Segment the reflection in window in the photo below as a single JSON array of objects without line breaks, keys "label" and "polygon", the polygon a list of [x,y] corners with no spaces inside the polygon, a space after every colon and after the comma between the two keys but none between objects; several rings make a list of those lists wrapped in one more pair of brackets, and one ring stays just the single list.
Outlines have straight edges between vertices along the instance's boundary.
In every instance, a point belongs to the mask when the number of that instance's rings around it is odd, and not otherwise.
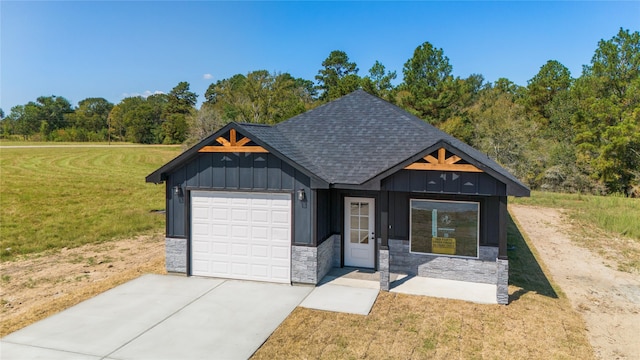
[{"label": "reflection in window", "polygon": [[478,257],[479,221],[479,203],[471,202],[438,201],[411,199],[410,226],[410,252],[452,255],[470,257]]}]

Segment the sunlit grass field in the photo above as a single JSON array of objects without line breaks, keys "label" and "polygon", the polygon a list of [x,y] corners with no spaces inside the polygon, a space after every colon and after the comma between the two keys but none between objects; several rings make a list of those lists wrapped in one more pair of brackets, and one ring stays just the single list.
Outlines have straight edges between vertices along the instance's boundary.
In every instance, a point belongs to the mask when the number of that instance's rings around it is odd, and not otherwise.
[{"label": "sunlit grass field", "polygon": [[509,198],[510,203],[557,208],[566,210],[567,220],[573,222],[575,231],[572,238],[579,245],[597,252],[604,257],[617,263],[618,270],[629,272],[640,272],[640,199],[628,198],[620,196],[600,196],[538,192],[532,192],[531,198]]},{"label": "sunlit grass field", "polygon": [[145,183],[145,176],[180,153],[180,147],[162,147],[142,146],[129,148],[113,147],[59,147],[17,148],[3,147],[0,152],[0,259],[9,260],[21,255],[37,253],[45,250],[72,247],[126,237],[150,231],[161,231],[164,227],[164,216],[151,211],[164,209],[164,186]]},{"label": "sunlit grass field", "polygon": [[530,198],[509,198],[510,203],[548,207],[560,208],[570,210],[572,218],[577,220],[582,223],[594,225],[600,229],[638,240],[640,240],[640,199],[627,198],[622,196],[597,196],[589,195],[556,193],[533,191]]}]

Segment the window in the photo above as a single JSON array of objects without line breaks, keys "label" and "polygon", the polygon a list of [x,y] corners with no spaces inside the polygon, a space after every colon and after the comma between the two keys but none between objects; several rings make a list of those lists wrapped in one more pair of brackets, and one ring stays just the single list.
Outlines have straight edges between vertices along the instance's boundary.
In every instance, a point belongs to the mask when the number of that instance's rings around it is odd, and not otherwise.
[{"label": "window", "polygon": [[439,201],[410,199],[410,252],[417,253],[440,254],[477,258],[479,242],[479,203],[473,202],[451,201]]}]

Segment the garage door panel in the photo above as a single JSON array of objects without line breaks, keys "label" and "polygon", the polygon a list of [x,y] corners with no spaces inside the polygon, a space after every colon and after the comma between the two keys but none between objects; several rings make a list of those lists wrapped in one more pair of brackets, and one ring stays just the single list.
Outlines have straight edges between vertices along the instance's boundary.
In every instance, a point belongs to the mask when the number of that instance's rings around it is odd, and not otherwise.
[{"label": "garage door panel", "polygon": [[290,279],[291,199],[290,194],[245,193],[192,191],[192,271],[194,275],[210,276],[289,283]]},{"label": "garage door panel", "polygon": [[235,263],[231,263],[231,275],[232,275],[238,276],[242,278],[247,278],[249,274],[248,271],[249,267],[247,263],[241,262],[233,262]]},{"label": "garage door panel", "polygon": [[252,264],[250,265],[251,273],[252,275],[260,277],[268,277],[268,274],[269,266],[265,264]]},{"label": "garage door panel", "polygon": [[196,207],[194,206],[192,213],[192,217],[195,219],[208,219],[209,217],[209,208],[207,207],[199,207],[201,206]]},{"label": "garage door panel", "polygon": [[271,273],[270,275],[272,279],[284,280],[288,281],[289,280],[290,272],[289,267],[281,266],[272,266],[271,269]]},{"label": "garage door panel", "polygon": [[212,219],[216,221],[227,221],[229,220],[229,216],[228,212],[226,208],[221,208],[213,207],[211,210],[212,215]]},{"label": "garage door panel", "polygon": [[192,227],[192,233],[194,237],[198,237],[201,236],[207,238],[210,232],[210,228],[209,224],[203,223],[195,223],[195,221]]},{"label": "garage door panel", "polygon": [[248,222],[249,220],[249,210],[247,209],[232,209],[231,212],[231,219],[232,221],[241,222]]},{"label": "garage door panel", "polygon": [[207,254],[209,253],[209,249],[210,243],[211,242],[207,241],[195,240],[197,241],[193,241],[193,246],[192,251],[195,253],[202,253]]},{"label": "garage door panel", "polygon": [[280,210],[272,210],[271,215],[271,222],[272,224],[281,225],[286,226],[284,225],[289,225],[290,221],[290,213],[286,211]]},{"label": "garage door panel", "polygon": [[248,258],[250,255],[249,250],[250,248],[248,244],[244,244],[232,243],[231,246],[231,250],[232,248],[231,254],[234,258],[239,256]]},{"label": "garage door panel", "polygon": [[251,256],[254,258],[259,258],[254,260],[263,260],[263,261],[269,257],[269,247],[266,245],[252,245],[251,248]]},{"label": "garage door panel", "polygon": [[239,238],[238,240],[242,241],[247,239],[249,234],[249,232],[247,228],[248,225],[232,225],[231,236],[233,238]]},{"label": "garage door panel", "polygon": [[228,274],[229,272],[229,264],[226,262],[217,261],[213,261],[211,262],[212,266],[211,273],[216,274]]},{"label": "garage door panel", "polygon": [[213,223],[211,227],[211,233],[207,235],[213,238],[221,238],[226,239],[229,235],[229,226],[226,224],[217,224]]},{"label": "garage door panel", "polygon": [[290,251],[288,247],[280,246],[272,246],[271,249],[271,258],[279,260],[284,260],[289,261]]},{"label": "garage door panel", "polygon": [[269,211],[266,209],[257,209],[253,208],[251,212],[251,223],[255,225],[260,223],[265,224],[269,222]]},{"label": "garage door panel", "polygon": [[269,228],[265,226],[252,226],[251,231],[252,240],[255,241],[268,241],[269,239]]},{"label": "garage door panel", "polygon": [[212,242],[212,249],[211,253],[213,254],[220,255],[225,255],[225,256],[229,254],[229,245],[228,243],[218,242]]},{"label": "garage door panel", "polygon": [[287,245],[288,245],[290,237],[290,231],[289,229],[277,228],[272,228],[271,231],[271,240],[274,241],[278,242],[278,241],[287,243]]},{"label": "garage door panel", "polygon": [[208,272],[209,270],[209,262],[205,260],[195,260],[192,262],[193,270],[193,271],[204,272]]}]

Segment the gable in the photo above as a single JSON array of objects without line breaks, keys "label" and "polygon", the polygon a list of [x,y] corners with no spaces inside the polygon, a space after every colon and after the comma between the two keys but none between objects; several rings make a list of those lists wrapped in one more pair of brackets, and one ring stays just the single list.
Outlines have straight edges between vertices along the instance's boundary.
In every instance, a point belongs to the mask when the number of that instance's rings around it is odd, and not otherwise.
[{"label": "gable", "polygon": [[194,161],[197,161],[200,155],[210,153],[219,153],[242,154],[248,155],[269,154],[278,159],[310,178],[311,183],[313,187],[329,187],[319,177],[293,160],[282,154],[272,146],[250,131],[253,128],[273,129],[271,127],[263,125],[252,125],[248,124],[242,125],[232,122],[214,133],[178,156],[146,177],[146,182],[161,183],[167,179],[168,175],[177,170],[184,168]]},{"label": "gable", "polygon": [[[504,169],[483,154],[456,139],[456,145],[463,147],[466,151],[448,142],[441,141],[416,154],[373,179],[372,183],[380,182],[379,188],[390,191],[400,191],[482,195],[515,196],[529,196],[529,190]],[[483,156],[479,160],[468,153],[469,152],[476,156]]]},{"label": "gable", "polygon": [[214,145],[209,145],[201,147],[198,151],[200,153],[218,153],[222,152],[239,153],[266,153],[270,152],[263,147],[255,144],[250,138],[243,136],[239,139],[237,129],[231,128],[226,136],[224,135],[220,136],[215,139],[218,144]]},{"label": "gable", "polygon": [[483,170],[479,169],[475,166],[465,161],[460,157],[452,153],[447,151],[445,147],[440,147],[438,150],[407,166],[403,169],[410,170],[443,171],[470,172],[483,172]]}]

